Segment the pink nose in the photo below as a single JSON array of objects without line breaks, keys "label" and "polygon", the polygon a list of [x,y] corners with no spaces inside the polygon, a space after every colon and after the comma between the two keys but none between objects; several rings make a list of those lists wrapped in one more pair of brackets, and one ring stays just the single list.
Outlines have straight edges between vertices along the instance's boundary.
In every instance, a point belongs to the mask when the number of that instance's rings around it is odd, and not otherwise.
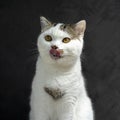
[{"label": "pink nose", "polygon": [[52,45],[51,47],[52,49],[56,49],[59,48],[55,45]]}]

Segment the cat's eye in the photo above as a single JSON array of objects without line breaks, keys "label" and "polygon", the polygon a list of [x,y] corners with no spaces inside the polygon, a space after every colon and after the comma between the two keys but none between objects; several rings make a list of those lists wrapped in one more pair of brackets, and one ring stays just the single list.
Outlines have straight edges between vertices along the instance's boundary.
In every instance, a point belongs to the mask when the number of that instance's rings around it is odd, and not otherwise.
[{"label": "cat's eye", "polygon": [[50,35],[46,35],[45,38],[45,40],[49,42],[52,41],[52,37]]},{"label": "cat's eye", "polygon": [[71,42],[70,41],[71,39],[67,37],[63,38],[62,42],[65,43]]}]

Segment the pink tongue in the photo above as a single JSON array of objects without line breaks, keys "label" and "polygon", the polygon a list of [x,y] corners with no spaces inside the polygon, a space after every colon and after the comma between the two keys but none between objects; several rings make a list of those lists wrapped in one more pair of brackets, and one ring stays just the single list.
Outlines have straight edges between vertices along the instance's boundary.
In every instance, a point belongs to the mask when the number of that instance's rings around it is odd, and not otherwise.
[{"label": "pink tongue", "polygon": [[55,49],[51,49],[50,52],[50,54],[54,57],[60,58],[60,52],[59,51]]}]

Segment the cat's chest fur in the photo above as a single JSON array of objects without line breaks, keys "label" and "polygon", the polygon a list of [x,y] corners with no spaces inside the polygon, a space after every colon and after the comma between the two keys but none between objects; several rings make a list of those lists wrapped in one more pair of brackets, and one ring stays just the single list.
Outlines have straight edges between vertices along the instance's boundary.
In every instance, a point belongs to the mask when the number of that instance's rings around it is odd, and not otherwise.
[{"label": "cat's chest fur", "polygon": [[46,66],[41,62],[40,58],[37,65],[39,66],[39,70],[36,75],[36,84],[40,84],[38,83],[40,82],[41,89],[44,89],[44,93],[45,91],[50,96],[55,99],[61,98],[65,95],[70,94],[75,94],[76,91],[74,90],[78,90],[82,85],[83,87],[83,78],[81,73],[80,75],[80,71],[77,71],[81,69],[78,69],[80,65],[79,66],[79,62],[74,68],[71,68],[71,71],[63,73],[65,72],[63,71],[62,73],[62,70],[58,68],[53,69],[52,67],[48,69],[46,69]]},{"label": "cat's chest fur", "polygon": [[[77,89],[81,90],[79,89],[80,85],[80,82],[78,76],[73,75],[75,74],[69,73],[66,75],[61,75],[57,76],[53,74],[52,73],[51,77],[47,78],[48,79],[44,82],[43,86],[46,93],[47,93],[55,100],[61,99],[68,94],[72,94],[73,93],[75,95],[74,93],[76,90]],[[72,79],[74,80],[71,80]]]}]

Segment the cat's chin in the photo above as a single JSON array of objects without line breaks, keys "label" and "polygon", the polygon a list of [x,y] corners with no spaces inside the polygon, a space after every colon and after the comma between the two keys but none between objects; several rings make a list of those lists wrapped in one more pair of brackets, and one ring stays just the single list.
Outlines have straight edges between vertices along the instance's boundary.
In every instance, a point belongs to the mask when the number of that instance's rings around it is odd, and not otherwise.
[{"label": "cat's chin", "polygon": [[64,57],[62,56],[58,56],[50,54],[51,59],[56,60],[62,59]]},{"label": "cat's chin", "polygon": [[[49,61],[51,65],[51,63],[56,66],[63,67],[64,68],[64,67],[72,67],[76,61],[76,59],[73,58],[71,58],[71,56],[68,55],[68,56],[60,56],[60,57],[56,57],[56,56],[50,56],[50,58],[51,60]],[[51,62],[50,61],[51,61]]]}]

